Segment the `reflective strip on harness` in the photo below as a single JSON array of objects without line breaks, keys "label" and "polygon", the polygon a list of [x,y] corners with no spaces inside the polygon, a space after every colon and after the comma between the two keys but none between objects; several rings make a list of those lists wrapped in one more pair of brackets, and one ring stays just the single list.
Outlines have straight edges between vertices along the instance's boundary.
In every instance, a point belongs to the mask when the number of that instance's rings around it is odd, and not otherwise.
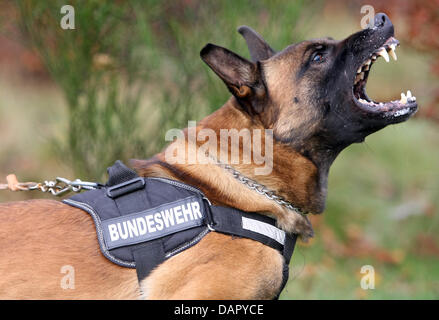
[{"label": "reflective strip on harness", "polygon": [[199,197],[192,196],[187,198],[164,204],[160,206],[142,211],[102,221],[102,227],[105,243],[108,249],[112,249],[140,243],[156,239],[184,230],[198,226],[203,224],[202,204],[200,202]]},{"label": "reflective strip on harness", "polygon": [[274,226],[264,222],[253,219],[245,218],[247,217],[242,217],[242,228],[248,230],[264,235],[276,241],[282,245],[286,244],[285,243],[285,232],[282,230]]}]

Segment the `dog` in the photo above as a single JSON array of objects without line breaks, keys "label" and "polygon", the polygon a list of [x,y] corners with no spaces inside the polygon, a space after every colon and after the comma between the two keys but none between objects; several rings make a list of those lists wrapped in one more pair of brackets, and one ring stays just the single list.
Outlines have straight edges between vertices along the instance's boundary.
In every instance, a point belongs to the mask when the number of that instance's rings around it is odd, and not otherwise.
[{"label": "dog", "polygon": [[[362,30],[341,41],[326,38],[309,40],[291,45],[279,52],[274,51],[261,36],[249,27],[238,28],[249,48],[251,61],[217,45],[208,44],[200,51],[201,58],[223,81],[232,95],[222,107],[199,122],[195,130],[207,128],[219,135],[221,129],[272,129],[273,147],[273,167],[270,174],[256,176],[253,169],[258,165],[239,163],[232,165],[236,170],[264,186],[305,212],[319,214],[324,212],[329,168],[339,153],[351,144],[363,142],[365,137],[389,125],[405,121],[417,111],[416,98],[409,93],[400,95],[402,99],[388,102],[375,102],[367,96],[365,88],[370,68],[379,56],[389,61],[389,55],[396,58],[395,49],[398,43],[394,36],[394,25],[384,13],[375,15],[375,27]],[[81,210],[53,200],[33,200],[0,204],[0,298],[5,299],[137,299],[141,297],[151,299],[271,299],[277,296],[282,282],[283,257],[278,251],[251,239],[235,237],[217,232],[210,232],[197,244],[160,264],[150,275],[139,283],[134,269],[124,268],[109,262],[100,252],[92,219]],[[197,146],[189,143],[187,129],[184,138],[175,140],[162,152],[147,160],[132,160],[131,165],[139,175],[147,177],[164,177],[181,181],[200,188],[212,203],[275,217],[278,226],[288,233],[293,233],[305,240],[313,235],[313,230],[306,215],[298,213],[249,188],[216,163],[199,164],[177,163],[172,165],[166,161],[166,150],[180,143],[191,153]],[[74,267],[75,289],[63,289],[60,283],[63,276],[62,269],[66,265]],[[236,140],[241,151],[244,145]]]}]

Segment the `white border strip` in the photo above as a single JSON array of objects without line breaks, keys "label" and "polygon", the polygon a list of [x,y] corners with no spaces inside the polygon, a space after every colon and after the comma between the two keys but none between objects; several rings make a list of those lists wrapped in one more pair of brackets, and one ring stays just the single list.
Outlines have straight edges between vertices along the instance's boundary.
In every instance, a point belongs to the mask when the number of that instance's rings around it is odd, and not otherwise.
[{"label": "white border strip", "polygon": [[282,245],[284,245],[285,241],[285,231],[282,230],[278,228],[267,223],[252,219],[244,217],[242,217],[242,225],[243,229],[249,230],[266,236],[276,241]]}]

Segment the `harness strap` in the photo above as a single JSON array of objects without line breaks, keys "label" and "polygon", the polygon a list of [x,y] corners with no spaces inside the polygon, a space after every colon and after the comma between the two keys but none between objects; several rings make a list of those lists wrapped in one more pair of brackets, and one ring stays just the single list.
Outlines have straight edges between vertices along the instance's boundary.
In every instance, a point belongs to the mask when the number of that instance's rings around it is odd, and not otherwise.
[{"label": "harness strap", "polygon": [[279,297],[284,288],[288,281],[289,275],[289,265],[295,246],[297,238],[297,235],[292,235],[294,236],[289,236],[288,240],[284,245],[283,252],[284,262],[282,276],[282,283],[277,296],[275,297],[276,301]]},{"label": "harness strap", "polygon": [[215,206],[211,206],[212,217],[213,221],[212,227],[216,231],[224,233],[253,239],[282,252],[283,250],[287,235],[284,231],[274,226],[275,222],[274,219],[259,214],[249,213],[231,207]]},{"label": "harness strap", "polygon": [[[146,194],[143,190],[145,183],[143,178],[139,177],[135,171],[125,166],[119,159],[115,164],[107,169],[109,177],[109,179],[106,185],[107,189],[107,196],[113,199],[117,207],[120,212],[128,213],[141,211],[146,206]],[[151,271],[165,260],[165,252],[163,243],[163,239],[159,238],[133,248],[132,252],[136,267],[136,271],[139,282],[148,276]]]},{"label": "harness strap", "polygon": [[252,239],[260,242],[268,246],[281,252],[284,258],[281,287],[278,294],[274,299],[278,299],[288,280],[289,276],[289,265],[294,249],[297,238],[296,234],[291,235],[282,230],[275,227],[274,219],[258,214],[251,214],[229,207],[211,206],[211,213],[213,221],[212,226],[214,230],[220,232]]},{"label": "harness strap", "polygon": [[132,251],[134,259],[136,263],[136,270],[139,283],[148,276],[153,269],[158,266],[165,261],[165,253],[163,243],[161,238],[154,240],[146,243],[140,247],[135,249]]},{"label": "harness strap", "polygon": [[127,167],[119,160],[117,160],[113,166],[107,168],[107,170],[109,178],[107,184],[106,182],[106,186],[114,186],[138,177],[137,173],[133,170]]}]

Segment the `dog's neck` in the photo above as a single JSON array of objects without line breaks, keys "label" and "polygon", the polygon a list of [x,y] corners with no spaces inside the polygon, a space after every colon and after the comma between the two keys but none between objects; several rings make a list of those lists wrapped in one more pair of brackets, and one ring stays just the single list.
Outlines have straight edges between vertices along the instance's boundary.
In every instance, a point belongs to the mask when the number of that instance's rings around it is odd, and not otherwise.
[{"label": "dog's neck", "polygon": [[[185,129],[185,139],[178,139],[172,143],[162,152],[147,161],[133,160],[131,164],[142,176],[160,176],[175,179],[196,186],[202,190],[213,204],[231,206],[245,211],[265,213],[277,219],[279,225],[287,231],[299,233],[305,238],[311,235],[312,229],[307,219],[300,215],[296,214],[252,190],[238,181],[227,171],[216,164],[179,163],[171,164],[166,159],[166,151],[175,148],[176,144],[184,144],[188,154],[197,151],[195,144],[188,142],[188,130]],[[258,182],[301,209],[314,213],[320,213],[324,210],[326,196],[328,168],[319,168],[316,164],[287,145],[273,141],[273,167],[270,173],[266,175],[255,175],[255,168],[259,166],[253,163],[244,163],[232,164],[233,167],[247,177]],[[220,129],[247,129],[251,132],[255,129],[264,129],[260,121],[251,117],[239,107],[235,99],[231,98],[224,106],[199,122],[196,128],[197,132],[202,129],[211,129],[217,135],[218,151],[220,142]],[[198,147],[205,142],[198,142]],[[242,151],[242,142],[239,150]]]}]

